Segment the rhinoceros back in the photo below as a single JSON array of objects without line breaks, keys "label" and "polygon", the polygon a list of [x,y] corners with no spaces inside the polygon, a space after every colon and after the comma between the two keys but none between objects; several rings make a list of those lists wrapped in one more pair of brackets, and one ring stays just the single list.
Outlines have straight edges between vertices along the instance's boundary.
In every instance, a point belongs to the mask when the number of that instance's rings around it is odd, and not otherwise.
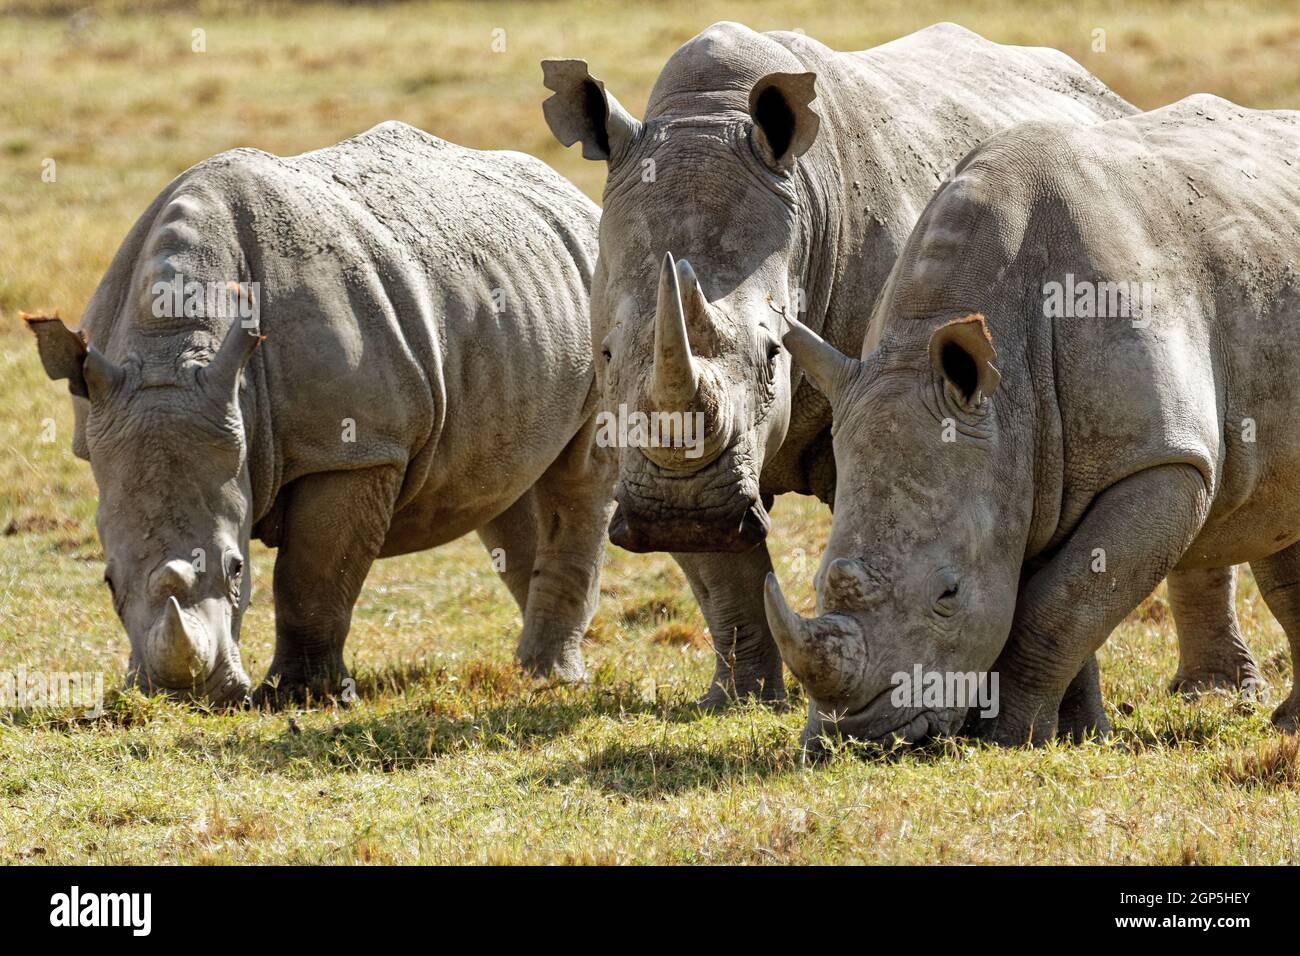
[{"label": "rhinoceros back", "polygon": [[[228,317],[161,315],[151,305],[151,290],[177,276],[202,284],[248,283],[257,287],[263,343],[246,372],[254,435],[254,486],[260,513],[281,486],[308,472],[390,465],[407,468],[403,499],[418,494],[446,466],[494,471],[500,487],[525,489],[539,457],[558,452],[580,425],[592,377],[588,297],[599,210],[574,187],[537,160],[516,153],[476,151],[452,144],[401,123],[385,123],[343,143],[290,158],[239,148],[194,166],[169,185],[130,234],[82,321],[93,342],[117,359],[136,353],[161,368],[212,352],[232,320]],[[516,466],[492,448],[508,434],[515,439]]]}]

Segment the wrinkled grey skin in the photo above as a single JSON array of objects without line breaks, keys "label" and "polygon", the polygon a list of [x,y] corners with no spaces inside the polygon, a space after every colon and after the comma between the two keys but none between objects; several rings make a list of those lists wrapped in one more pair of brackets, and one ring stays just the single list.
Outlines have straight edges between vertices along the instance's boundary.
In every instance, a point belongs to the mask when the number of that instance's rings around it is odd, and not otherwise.
[{"label": "wrinkled grey skin", "polygon": [[[594,610],[603,537],[612,507],[613,460],[593,448],[594,360],[588,298],[599,210],[540,161],[516,153],[470,151],[400,123],[387,123],[335,146],[287,159],[244,148],[221,154],[178,176],[135,225],[84,312],[80,338],[57,320],[29,320],[50,377],[69,379],[76,409],[75,452],[90,461],[100,493],[97,521],[116,607],[131,641],[130,674],[141,685],[224,703],[243,699],[250,683],[239,657],[240,623],[252,591],[247,559],[250,536],[279,549],[274,569],[277,649],[259,697],[273,702],[339,692],[346,674],[342,653],[354,601],[375,558],[430,548],[477,529],[525,616],[518,657],[534,673],[575,680],[584,674],[579,643]],[[197,282],[260,284],[256,328],[226,317],[155,318],[153,284],[178,274]]]},{"label": "wrinkled grey skin", "polygon": [[[705,613],[717,652],[717,669],[702,704],[718,707],[737,694],[784,700],[781,661],[767,627],[761,599],[763,579],[773,566],[765,545],[773,495],[795,491],[833,502],[836,484],[828,404],[803,379],[779,344],[782,314],[798,313],[802,321],[840,348],[858,352],[871,306],[919,214],[948,169],[977,142],[1019,120],[1038,118],[1090,122],[1131,114],[1133,108],[1069,58],[1057,51],[997,45],[953,24],[940,24],[863,53],[838,53],[801,34],[755,32],[735,23],[718,23],[685,44],[669,60],[652,91],[643,123],[632,119],[580,60],[545,61],[546,119],[562,144],[581,142],[584,156],[609,162],[592,299],[594,326],[609,326],[599,373],[607,408],[701,411],[709,434],[703,455],[692,459],[674,449],[622,449],[611,541],[634,551],[673,551]],[[677,295],[659,295],[675,270]]]},{"label": "wrinkled grey skin", "polygon": [[[1168,573],[1208,575],[1250,561],[1265,600],[1289,636],[1293,659],[1300,664],[1300,436],[1296,429],[1300,367],[1300,113],[1249,111],[1212,96],[1195,96],[1163,109],[1089,128],[1065,123],[1026,123],[995,137],[968,155],[923,213],[877,305],[860,361],[847,359],[802,326],[791,327],[786,344],[832,400],[839,481],[832,530],[817,579],[818,617],[808,621],[790,610],[774,577],[766,585],[768,611],[785,659],[813,696],[804,739],[811,749],[829,731],[869,741],[915,741],[960,730],[966,709],[897,707],[889,699],[891,676],[916,663],[939,672],[997,671],[1000,679],[1000,713],[970,722],[969,730],[1004,745],[1048,740],[1070,720],[1067,686],[1113,629]],[[1068,275],[1095,282],[1148,282],[1151,295],[1139,318],[1045,318],[1044,289]],[[1292,733],[1300,720],[1300,697],[1294,687],[1272,720]],[[1095,665],[1080,680],[1096,687]]]}]

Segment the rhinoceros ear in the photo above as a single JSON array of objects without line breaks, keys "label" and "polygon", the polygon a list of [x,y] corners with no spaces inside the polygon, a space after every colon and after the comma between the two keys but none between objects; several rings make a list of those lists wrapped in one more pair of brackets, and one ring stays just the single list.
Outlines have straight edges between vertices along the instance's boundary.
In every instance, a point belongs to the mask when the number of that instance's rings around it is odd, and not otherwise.
[{"label": "rhinoceros ear", "polygon": [[962,407],[973,411],[995,392],[1000,382],[1000,374],[994,364],[996,354],[982,314],[973,314],[947,322],[933,332],[929,344],[929,356],[935,372],[944,379],[951,395]]},{"label": "rhinoceros ear", "polygon": [[88,391],[83,369],[87,354],[87,344],[83,333],[71,331],[56,315],[30,314],[24,312],[19,315],[36,337],[38,350],[43,367],[50,379],[57,380],[68,379],[71,394],[88,399]]},{"label": "rhinoceros ear", "polygon": [[549,59],[542,61],[545,87],[555,92],[543,104],[543,111],[549,127],[560,143],[566,147],[581,140],[584,159],[609,161],[617,157],[636,136],[641,126],[606,90],[603,82],[591,76],[586,62],[579,59]]},{"label": "rhinoceros ear", "polygon": [[755,146],[763,160],[774,169],[784,171],[792,167],[795,160],[809,149],[815,140],[820,126],[820,116],[809,106],[816,96],[816,73],[800,73],[771,73],[759,80],[752,89],[749,98],[749,111],[754,123]]}]

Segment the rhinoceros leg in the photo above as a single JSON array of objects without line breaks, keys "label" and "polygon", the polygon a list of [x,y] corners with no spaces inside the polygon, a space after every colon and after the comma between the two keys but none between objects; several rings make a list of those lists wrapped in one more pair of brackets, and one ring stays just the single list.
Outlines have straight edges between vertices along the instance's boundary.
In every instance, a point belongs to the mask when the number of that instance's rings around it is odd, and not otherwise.
[{"label": "rhinoceros leg", "polygon": [[1286,633],[1290,646],[1292,666],[1292,687],[1289,695],[1271,714],[1274,725],[1288,733],[1300,733],[1300,544],[1295,544],[1264,560],[1250,563],[1264,601]]},{"label": "rhinoceros leg", "polygon": [[386,537],[402,476],[399,469],[379,468],[347,472],[335,472],[307,475],[289,486],[273,580],[276,615],[276,647],[268,673],[254,696],[254,703],[278,706],[306,699],[340,694],[347,674],[342,654],[354,604],[367,574]]},{"label": "rhinoceros leg", "polygon": [[1175,570],[1168,577],[1168,590],[1177,630],[1180,656],[1178,668],[1169,686],[1171,692],[1193,695],[1218,688],[1252,691],[1259,686],[1260,673],[1240,631],[1235,611],[1235,568]]},{"label": "rhinoceros leg", "polygon": [[[1189,465],[1173,464],[1152,468],[1124,479],[1096,497],[1084,518],[1050,561],[1023,586],[1008,642],[994,666],[1000,681],[1000,713],[975,727],[978,735],[1004,745],[1045,742],[1055,735],[1064,693],[1086,662],[1112,631],[1166,576],[1198,534],[1208,512],[1209,500],[1201,474]],[[1105,570],[1093,571],[1102,555]]]},{"label": "rhinoceros leg", "polygon": [[741,698],[750,697],[769,702],[784,702],[785,694],[781,656],[768,628],[763,599],[763,584],[772,566],[766,545],[761,544],[744,553],[674,553],[673,557],[684,572],[708,624],[715,650],[715,672],[708,690],[698,702],[699,706],[711,710],[719,709]]},{"label": "rhinoceros leg", "polygon": [[521,615],[526,614],[528,597],[536,557],[537,533],[536,494],[531,488],[507,510],[477,532],[500,576],[518,605]]},{"label": "rhinoceros leg", "polygon": [[534,486],[537,519],[536,550],[525,607],[523,629],[516,653],[522,667],[534,675],[568,681],[585,680],[581,643],[597,605],[605,535],[613,509],[612,492],[616,462],[609,450],[594,445],[595,421],[594,415]]},{"label": "rhinoceros leg", "polygon": [[1095,653],[1087,660],[1065,692],[1058,711],[1057,738],[1065,742],[1080,743],[1091,737],[1105,737],[1109,732],[1109,724],[1105,714],[1100,688],[1099,669]]}]

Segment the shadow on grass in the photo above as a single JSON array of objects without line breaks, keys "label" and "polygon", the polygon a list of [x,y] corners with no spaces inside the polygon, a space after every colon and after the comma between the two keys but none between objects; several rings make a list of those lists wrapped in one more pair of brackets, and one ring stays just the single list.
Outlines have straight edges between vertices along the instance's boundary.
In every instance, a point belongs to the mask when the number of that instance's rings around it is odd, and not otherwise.
[{"label": "shadow on grass", "polygon": [[280,724],[280,731],[269,731],[263,726],[248,732],[236,731],[228,734],[190,733],[177,738],[176,748],[229,761],[254,771],[296,772],[301,771],[388,772],[412,769],[451,754],[467,751],[500,751],[533,745],[571,734],[582,721],[602,716],[619,717],[631,714],[658,713],[658,708],[624,685],[582,692],[565,687],[504,694],[489,685],[469,685],[464,695],[452,684],[431,695],[405,702],[381,702],[374,710],[367,706],[333,710],[334,722],[328,726],[300,726],[293,712],[266,716]]},{"label": "shadow on grass", "polygon": [[580,780],[606,793],[633,799],[664,797],[699,789],[716,789],[736,782],[759,781],[798,769],[798,747],[782,730],[777,736],[751,741],[744,745],[697,746],[674,744],[612,744],[583,760],[565,762],[542,774],[525,775],[518,780],[525,786],[562,786]]}]

